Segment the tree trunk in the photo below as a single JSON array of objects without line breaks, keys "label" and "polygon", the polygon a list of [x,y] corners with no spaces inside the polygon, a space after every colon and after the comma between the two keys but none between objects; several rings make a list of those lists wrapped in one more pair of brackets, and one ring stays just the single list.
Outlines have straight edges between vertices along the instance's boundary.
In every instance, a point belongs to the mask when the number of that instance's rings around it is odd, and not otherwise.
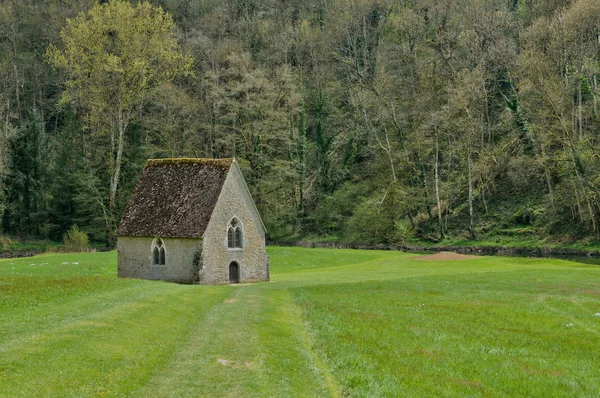
[{"label": "tree trunk", "polygon": [[391,144],[390,143],[387,129],[384,128],[385,137],[386,141],[386,148],[388,149],[384,149],[388,156],[388,160],[390,164],[390,169],[391,171],[394,184],[397,182],[397,178],[395,170],[394,162],[392,156]]},{"label": "tree trunk", "polygon": [[597,76],[596,71],[594,71],[593,78],[593,104],[594,114],[597,119],[598,116],[598,106],[597,87]]},{"label": "tree trunk", "polygon": [[471,154],[469,150],[468,155],[468,191],[469,213],[469,234],[471,239],[476,239],[476,236],[474,232],[473,223],[473,195],[472,172],[472,163]]},{"label": "tree trunk", "polygon": [[443,222],[441,205],[439,193],[439,148],[438,139],[436,135],[435,144],[436,153],[435,166],[435,186],[436,198],[438,213],[438,219],[440,239],[441,240],[445,239],[444,227]]},{"label": "tree trunk", "polygon": [[[573,179],[569,179],[571,183],[573,192],[575,196],[575,200],[578,214],[582,225],[586,223],[583,218],[583,211],[581,203],[581,198],[580,198],[577,186]],[[569,151],[567,144],[563,143],[563,150],[566,156],[568,157],[567,151]],[[577,178],[578,173],[576,169],[576,161],[575,163],[572,157],[574,172]],[[566,164],[567,171],[570,171],[571,164],[568,161]]]},{"label": "tree trunk", "polygon": [[19,82],[17,60],[16,38],[13,38],[12,45],[13,43],[13,67],[15,82],[15,95],[17,110],[17,115],[21,116],[20,115],[20,103]]},{"label": "tree trunk", "polygon": [[[487,185],[488,184],[484,184],[482,180],[481,195],[482,203],[484,207],[484,211],[487,216],[488,212],[488,208],[486,199],[485,192]],[[483,178],[482,179],[483,181]]]},{"label": "tree trunk", "polygon": [[362,23],[363,44],[362,53],[362,69],[361,74],[364,78],[365,72],[368,71],[368,43],[367,26],[366,17],[363,16]]},{"label": "tree trunk", "polygon": [[578,111],[578,127],[579,137],[581,138],[583,135],[583,116],[582,95],[582,83],[580,80],[578,87],[577,93]]},{"label": "tree trunk", "polygon": [[548,167],[546,160],[545,145],[542,143],[541,147],[542,161],[544,168],[544,172],[545,176],[551,203],[552,207],[555,208],[555,202],[553,189],[551,177],[549,172]]},{"label": "tree trunk", "polygon": [[[483,125],[484,130],[488,137],[488,145],[492,146],[492,129],[490,128],[491,122],[490,112],[489,108],[490,108],[488,91],[486,87],[485,76],[482,80],[482,89],[484,94],[485,110],[485,117]],[[482,147],[483,149],[483,144]]]},{"label": "tree trunk", "polygon": [[413,229],[415,229],[417,228],[417,224],[411,211],[409,211],[407,212],[409,219],[409,220]]},{"label": "tree trunk", "polygon": [[[587,209],[590,216],[590,220],[595,234],[599,233],[598,232],[596,214],[590,201],[590,198],[586,188],[587,183],[583,174],[584,172],[583,167],[580,173],[580,158],[576,151],[575,147],[569,136],[567,134],[567,138],[569,141],[569,148],[568,148],[576,178],[581,188],[587,205]],[[582,219],[583,222],[583,216]]]},{"label": "tree trunk", "polygon": [[111,180],[109,192],[109,209],[111,222],[110,229],[108,233],[108,244],[112,247],[115,242],[116,221],[114,218],[116,210],[116,195],[118,187],[124,144],[124,138],[127,125],[123,118],[123,114],[122,109],[119,109],[117,126],[118,130],[117,150],[113,174]]},{"label": "tree trunk", "polygon": [[115,210],[116,202],[116,194],[118,187],[122,158],[124,143],[124,135],[126,126],[123,120],[122,110],[119,110],[118,120],[117,124],[118,132],[118,137],[116,145],[117,149],[114,165],[113,173],[110,186],[110,193],[109,206],[111,211]]},{"label": "tree trunk", "polygon": [[417,166],[419,173],[419,177],[423,190],[424,199],[426,208],[428,214],[428,218],[430,221],[433,217],[429,197],[427,183],[427,174],[425,173],[424,166],[420,158],[419,152],[415,151],[416,160]]},{"label": "tree trunk", "polygon": [[306,161],[306,150],[307,152],[306,134],[307,130],[306,125],[306,114],[303,107],[300,114],[299,128],[298,157],[298,162],[299,171],[298,175],[299,181],[299,200],[298,213],[304,220],[305,212],[305,202],[306,168],[307,170]]},{"label": "tree trunk", "polygon": [[371,123],[367,115],[364,106],[362,111],[366,126],[372,133],[381,149],[386,153],[390,165],[390,169],[392,176],[393,182],[396,183],[397,179],[394,163],[392,155],[392,150],[388,132],[386,127],[384,128],[385,144],[380,140],[376,130]]}]

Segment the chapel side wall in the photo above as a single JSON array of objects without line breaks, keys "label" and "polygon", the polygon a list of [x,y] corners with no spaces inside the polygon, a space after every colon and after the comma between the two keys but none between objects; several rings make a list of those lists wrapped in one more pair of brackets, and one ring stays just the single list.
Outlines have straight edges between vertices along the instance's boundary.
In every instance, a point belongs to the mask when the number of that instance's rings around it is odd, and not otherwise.
[{"label": "chapel side wall", "polygon": [[[200,277],[200,284],[229,284],[229,265],[232,261],[236,261],[240,268],[240,282],[244,283],[248,282],[269,281],[269,259],[265,246],[264,231],[255,212],[251,196],[247,190],[241,174],[235,165],[233,165],[225,182],[204,235],[203,266]],[[243,249],[227,249],[227,229],[229,222],[235,215],[243,225]]]},{"label": "chapel side wall", "polygon": [[166,263],[164,266],[152,265],[151,248],[153,238],[143,237],[121,237],[117,237],[118,265],[118,276],[121,278],[134,278],[152,280],[161,280],[180,283],[191,284],[194,280],[194,271],[193,263],[195,252],[201,249],[202,241],[198,239],[176,238],[162,238],[166,252]]}]

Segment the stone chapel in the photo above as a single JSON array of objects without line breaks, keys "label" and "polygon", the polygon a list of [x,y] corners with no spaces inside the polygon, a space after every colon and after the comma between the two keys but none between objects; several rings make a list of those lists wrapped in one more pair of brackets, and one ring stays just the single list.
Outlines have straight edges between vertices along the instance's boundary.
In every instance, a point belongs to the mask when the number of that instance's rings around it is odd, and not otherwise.
[{"label": "stone chapel", "polygon": [[266,230],[235,159],[212,159],[179,158],[175,159],[149,159],[127,206],[117,231],[118,277],[169,281],[178,283],[221,284],[269,281],[269,259],[265,247]]}]

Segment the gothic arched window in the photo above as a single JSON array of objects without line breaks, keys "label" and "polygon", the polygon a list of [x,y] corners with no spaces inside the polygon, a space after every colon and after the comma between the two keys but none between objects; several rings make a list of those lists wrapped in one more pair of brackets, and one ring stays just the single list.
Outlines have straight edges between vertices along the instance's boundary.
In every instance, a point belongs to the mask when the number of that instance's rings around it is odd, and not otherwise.
[{"label": "gothic arched window", "polygon": [[242,224],[239,222],[237,218],[233,218],[229,223],[227,233],[227,248],[242,248],[243,240]]},{"label": "gothic arched window", "polygon": [[157,238],[153,241],[152,248],[152,265],[166,265],[166,253],[163,241],[161,238]]}]

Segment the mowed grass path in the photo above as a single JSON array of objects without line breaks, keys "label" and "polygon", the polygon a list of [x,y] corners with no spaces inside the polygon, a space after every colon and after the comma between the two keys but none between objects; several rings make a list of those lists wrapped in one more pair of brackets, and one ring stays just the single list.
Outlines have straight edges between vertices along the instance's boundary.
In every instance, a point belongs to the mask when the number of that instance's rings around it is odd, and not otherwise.
[{"label": "mowed grass path", "polygon": [[600,392],[600,276],[600,267],[557,260],[490,257],[465,261],[416,261],[416,255],[396,252],[336,250],[270,247],[272,283],[230,286],[187,286],[154,281],[116,279],[116,256],[115,252],[41,256],[0,261],[0,397],[132,396],[145,397],[206,397],[453,396],[598,396]]}]

